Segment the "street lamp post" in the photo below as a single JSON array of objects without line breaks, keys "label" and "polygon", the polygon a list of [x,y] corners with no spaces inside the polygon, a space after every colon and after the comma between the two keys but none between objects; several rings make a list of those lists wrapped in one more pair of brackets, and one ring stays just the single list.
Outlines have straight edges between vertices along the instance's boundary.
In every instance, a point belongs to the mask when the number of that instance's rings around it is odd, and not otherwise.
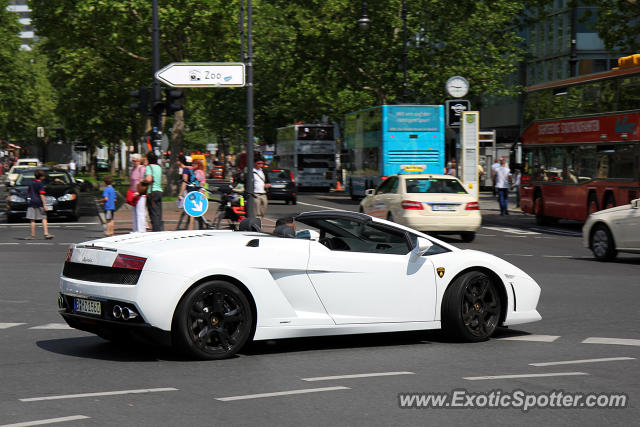
[{"label": "street lamp post", "polygon": [[[403,50],[402,57],[403,77],[403,81],[402,102],[405,103],[407,102],[408,85],[407,81],[408,63],[407,40],[407,10],[406,1],[402,0],[401,5],[401,16],[403,23]],[[362,15],[357,22],[362,30],[367,30],[372,22],[368,16],[368,5],[366,1],[362,1]]]}]

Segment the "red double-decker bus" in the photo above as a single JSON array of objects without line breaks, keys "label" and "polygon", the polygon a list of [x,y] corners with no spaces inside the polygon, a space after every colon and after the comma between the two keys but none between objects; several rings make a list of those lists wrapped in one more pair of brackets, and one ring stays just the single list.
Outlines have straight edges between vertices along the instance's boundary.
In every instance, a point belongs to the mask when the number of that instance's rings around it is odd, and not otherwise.
[{"label": "red double-decker bus", "polygon": [[523,154],[520,202],[523,212],[535,214],[537,223],[542,224],[559,219],[585,220],[590,213],[603,209],[626,204],[640,195],[640,54],[619,59],[619,67],[609,71],[528,87],[524,104],[522,144]]}]

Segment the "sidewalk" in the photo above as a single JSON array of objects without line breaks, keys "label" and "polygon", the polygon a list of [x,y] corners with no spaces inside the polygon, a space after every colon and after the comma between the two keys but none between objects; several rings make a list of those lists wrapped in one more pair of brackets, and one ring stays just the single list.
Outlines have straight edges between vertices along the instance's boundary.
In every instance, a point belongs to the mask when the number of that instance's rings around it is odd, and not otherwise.
[{"label": "sidewalk", "polygon": [[[481,211],[487,211],[491,212],[494,211],[499,213],[500,209],[497,196],[493,196],[491,191],[484,191],[479,193],[479,206]],[[509,198],[508,211],[512,214],[522,214],[522,209],[516,206],[515,197],[515,193],[509,192]]]}]

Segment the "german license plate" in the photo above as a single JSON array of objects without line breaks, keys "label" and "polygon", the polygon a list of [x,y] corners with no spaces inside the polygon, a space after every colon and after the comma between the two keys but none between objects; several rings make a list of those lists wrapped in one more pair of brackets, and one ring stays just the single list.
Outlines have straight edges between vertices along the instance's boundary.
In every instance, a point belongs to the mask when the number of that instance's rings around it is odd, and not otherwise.
[{"label": "german license plate", "polygon": [[281,188],[285,188],[286,186],[286,184],[272,184],[272,188],[281,189]]},{"label": "german license plate", "polygon": [[84,313],[97,315],[101,315],[101,305],[99,301],[94,301],[85,299],[75,298],[74,301],[74,311]]},{"label": "german license plate", "polygon": [[454,211],[456,210],[456,206],[454,205],[441,205],[433,204],[435,205],[431,205],[432,212],[433,211]]}]

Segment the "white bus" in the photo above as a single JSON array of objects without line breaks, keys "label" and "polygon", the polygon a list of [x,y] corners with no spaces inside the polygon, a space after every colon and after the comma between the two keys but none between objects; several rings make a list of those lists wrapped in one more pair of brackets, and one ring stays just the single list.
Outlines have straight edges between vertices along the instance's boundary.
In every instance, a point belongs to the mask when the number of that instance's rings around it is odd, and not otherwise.
[{"label": "white bus", "polygon": [[276,163],[278,168],[289,169],[294,175],[298,188],[321,188],[327,192],[336,183],[336,140],[337,130],[333,124],[296,124],[277,129]]}]

